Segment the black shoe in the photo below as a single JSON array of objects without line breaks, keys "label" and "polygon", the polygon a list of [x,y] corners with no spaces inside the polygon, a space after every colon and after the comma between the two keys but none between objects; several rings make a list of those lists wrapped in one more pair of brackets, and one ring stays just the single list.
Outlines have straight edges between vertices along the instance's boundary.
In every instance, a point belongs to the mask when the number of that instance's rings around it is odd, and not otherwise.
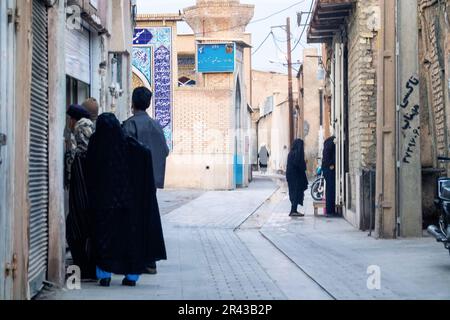
[{"label": "black shoe", "polygon": [[143,273],[145,274],[156,275],[157,273],[157,269],[156,262],[152,262],[154,263],[150,263],[145,269]]},{"label": "black shoe", "polygon": [[124,278],[122,282],[123,287],[124,286],[135,287],[136,285],[136,281],[132,281],[127,278]]},{"label": "black shoe", "polygon": [[289,215],[292,217],[305,217],[305,215],[301,213],[297,212],[294,212]]},{"label": "black shoe", "polygon": [[147,267],[144,272],[144,274],[156,275],[157,273],[157,268],[155,267]]},{"label": "black shoe", "polygon": [[104,278],[106,279],[102,279],[99,281],[99,285],[102,287],[110,287],[111,279],[112,278]]}]

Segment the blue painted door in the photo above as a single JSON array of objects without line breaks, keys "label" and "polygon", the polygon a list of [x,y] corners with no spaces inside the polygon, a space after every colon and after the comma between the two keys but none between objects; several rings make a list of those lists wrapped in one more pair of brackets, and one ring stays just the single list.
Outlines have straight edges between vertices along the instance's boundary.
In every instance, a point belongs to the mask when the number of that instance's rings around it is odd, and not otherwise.
[{"label": "blue painted door", "polygon": [[244,181],[243,166],[242,138],[242,134],[241,132],[242,128],[241,123],[241,114],[242,110],[241,106],[242,100],[241,95],[240,82],[238,79],[236,86],[235,109],[235,143],[234,166],[234,182],[235,187],[242,186]]}]

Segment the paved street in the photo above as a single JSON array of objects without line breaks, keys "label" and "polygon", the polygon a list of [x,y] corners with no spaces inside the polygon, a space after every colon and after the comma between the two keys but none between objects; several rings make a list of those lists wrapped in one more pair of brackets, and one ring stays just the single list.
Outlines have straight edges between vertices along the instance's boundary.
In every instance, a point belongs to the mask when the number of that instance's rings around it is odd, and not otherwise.
[{"label": "paved street", "polygon": [[[260,300],[293,299],[297,300],[318,299],[413,299],[420,298],[450,299],[450,258],[443,248],[429,238],[410,240],[382,241],[371,238],[365,233],[359,232],[342,219],[315,218],[312,214],[312,200],[307,196],[307,217],[303,219],[288,218],[289,204],[284,181],[276,177],[271,178],[258,176],[248,189],[226,192],[164,191],[158,194],[161,204],[168,256],[168,260],[158,264],[158,276],[144,275],[136,288],[125,288],[120,285],[121,276],[114,277],[111,288],[102,288],[94,284],[82,284],[82,291],[46,291],[38,298],[43,299],[192,299],[253,299]],[[367,269],[371,264],[381,267],[381,290],[369,290],[366,285],[368,276]]]}]

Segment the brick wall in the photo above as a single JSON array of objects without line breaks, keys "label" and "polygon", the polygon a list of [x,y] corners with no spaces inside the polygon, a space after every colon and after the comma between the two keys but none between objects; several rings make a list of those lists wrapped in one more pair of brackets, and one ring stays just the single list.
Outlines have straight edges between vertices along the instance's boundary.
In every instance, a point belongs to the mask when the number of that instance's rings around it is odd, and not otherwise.
[{"label": "brick wall", "polygon": [[307,161],[307,172],[310,177],[314,176],[318,165],[318,161],[317,159],[322,157],[322,146],[323,142],[319,141],[320,131],[320,98],[319,89],[323,87],[324,83],[317,76],[319,67],[318,50],[315,48],[304,49],[303,56],[303,74],[304,78],[303,89],[303,100],[301,104],[303,108],[304,126],[305,157]]},{"label": "brick wall", "polygon": [[230,113],[234,102],[233,90],[229,89],[192,87],[193,88],[177,88],[175,91],[173,117],[174,133],[173,131],[174,148],[168,160],[166,178],[166,187],[171,188],[186,188],[226,190],[233,189],[233,162],[234,142],[233,119],[234,113]]},{"label": "brick wall", "polygon": [[179,154],[232,153],[230,144],[229,129],[232,128],[232,122],[231,115],[228,111],[233,104],[232,95],[232,90],[227,89],[209,88],[180,88],[176,90],[174,107],[174,153]]},{"label": "brick wall", "polygon": [[351,185],[350,192],[352,197],[351,206],[355,211],[356,203],[356,188],[359,183],[358,177],[362,169],[374,167],[376,159],[376,88],[377,84],[376,77],[376,34],[368,28],[367,23],[369,17],[373,11],[373,6],[377,5],[378,1],[374,0],[364,0],[356,3],[354,11],[349,21],[348,28],[348,49],[349,77],[348,81],[349,87],[348,105],[349,125],[349,156],[350,178]]},{"label": "brick wall", "polygon": [[[421,111],[421,154],[422,168],[445,168],[445,164],[435,161],[438,155],[448,155],[448,128],[450,124],[448,115],[450,111],[447,81],[450,77],[449,63],[450,53],[450,47],[449,43],[450,35],[448,21],[444,14],[446,3],[441,1],[433,0],[419,0],[419,19],[420,23],[419,36],[419,51],[421,91],[421,99],[420,103]],[[424,220],[424,225],[435,223],[438,213],[432,200],[435,196],[435,182],[440,173],[431,171],[423,172],[422,179],[422,208]],[[448,18],[449,12],[446,12]]]},{"label": "brick wall", "polygon": [[421,68],[424,76],[426,94],[423,95],[429,98],[423,102],[422,113],[427,113],[430,139],[433,148],[432,152],[438,155],[446,155],[448,151],[447,144],[446,100],[445,85],[445,62],[447,58],[445,53],[446,49],[446,35],[450,31],[445,22],[445,18],[442,13],[441,7],[438,1],[426,0],[421,0],[419,5],[421,28],[421,39],[422,43],[421,54]]}]

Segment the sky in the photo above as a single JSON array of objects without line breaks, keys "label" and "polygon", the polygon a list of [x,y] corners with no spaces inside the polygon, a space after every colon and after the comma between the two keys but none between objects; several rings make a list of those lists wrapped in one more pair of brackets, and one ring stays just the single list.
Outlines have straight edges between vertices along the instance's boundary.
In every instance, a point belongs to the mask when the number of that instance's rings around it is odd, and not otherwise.
[{"label": "sky", "polygon": [[[308,16],[308,12],[314,0],[240,0],[244,4],[255,4],[255,12],[253,21],[263,19],[284,9],[293,6],[293,7],[266,20],[259,22],[254,22],[249,24],[246,31],[252,33],[253,44],[253,50],[257,49],[271,31],[271,26],[276,26],[285,25],[287,16],[291,17],[291,21],[292,47],[296,44],[304,26],[298,27],[297,22],[297,12],[305,12],[302,19],[304,24]],[[287,72],[286,61],[287,44],[286,37],[286,32],[280,28],[273,29],[275,41],[271,35],[264,44],[253,56],[253,69],[266,71]],[[149,13],[177,13],[187,7],[195,5],[196,0],[137,0],[138,9],[138,13],[142,14]],[[306,43],[306,36],[307,30],[305,30],[301,41],[293,52],[292,58],[293,62],[301,61],[303,47],[309,47]],[[180,23],[178,27],[180,33],[192,33],[192,31],[186,23]],[[296,70],[299,65],[292,65]]]}]

